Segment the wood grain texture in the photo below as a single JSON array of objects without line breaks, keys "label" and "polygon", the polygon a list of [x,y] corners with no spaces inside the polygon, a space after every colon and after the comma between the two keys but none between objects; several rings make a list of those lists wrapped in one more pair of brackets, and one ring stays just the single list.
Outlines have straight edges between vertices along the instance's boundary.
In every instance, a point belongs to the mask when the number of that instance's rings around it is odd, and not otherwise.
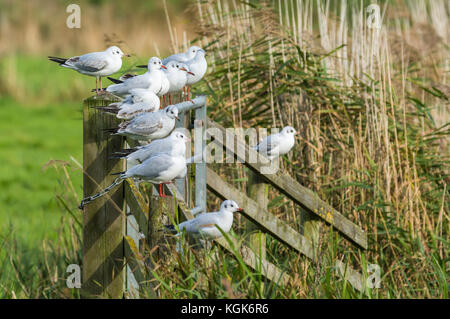
[{"label": "wood grain texture", "polygon": [[[250,170],[249,169],[248,178],[247,189],[248,197],[258,202],[260,207],[263,209],[267,209],[268,201],[268,191],[267,184],[263,178],[257,174]],[[260,231],[258,225],[254,224],[251,220],[246,220],[246,232],[253,234],[249,235],[248,242],[249,247],[257,253],[262,260],[266,259],[266,235]]]},{"label": "wood grain texture", "polygon": [[246,196],[246,195],[230,185],[226,182],[217,174],[209,168],[207,169],[208,183],[208,189],[222,199],[231,198],[237,202],[243,210],[241,213],[262,229],[293,249],[306,256],[312,259],[313,257],[313,253],[311,243],[287,224],[273,215],[264,208],[260,206],[259,202]]},{"label": "wood grain texture", "polygon": [[[125,215],[123,211],[123,186],[120,185],[104,196],[95,200],[86,206],[83,211],[83,273],[82,296],[86,298],[123,298],[124,266],[124,257],[123,236],[125,232]],[[115,178],[111,173],[123,171],[124,165],[118,160],[112,160],[108,158],[110,154],[121,149],[123,144],[123,137],[113,136],[103,130],[109,128],[116,127],[119,122],[115,117],[104,113],[94,108],[105,106],[119,99],[109,94],[100,96],[94,96],[84,101],[83,110],[83,185],[84,197],[93,195],[111,184]]]}]

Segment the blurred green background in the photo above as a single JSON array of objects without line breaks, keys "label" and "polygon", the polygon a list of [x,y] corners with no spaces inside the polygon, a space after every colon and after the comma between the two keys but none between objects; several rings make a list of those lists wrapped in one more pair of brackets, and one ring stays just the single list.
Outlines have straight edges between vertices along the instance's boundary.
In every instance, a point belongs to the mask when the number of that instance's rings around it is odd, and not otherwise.
[{"label": "blurred green background", "polygon": [[[145,63],[150,56],[170,53],[170,36],[165,12],[169,14],[172,25],[180,32],[180,37],[186,37],[186,10],[190,1],[182,0],[171,0],[166,2],[166,11],[163,1],[105,1],[99,0],[77,1],[81,9],[81,29],[71,29],[66,26],[67,13],[66,6],[74,1],[10,1],[0,0],[0,187],[0,255],[13,251],[5,248],[14,242],[15,247],[30,263],[42,253],[43,240],[59,238],[58,227],[62,223],[63,211],[57,204],[56,194],[65,191],[56,168],[46,164],[53,160],[60,160],[68,163],[74,189],[80,198],[82,194],[82,175],[71,158],[82,164],[82,101],[91,94],[90,89],[95,87],[95,79],[61,67],[47,60],[47,55],[72,56],[94,51],[100,51],[112,44],[117,44],[127,53],[133,53],[133,58],[125,59],[122,70],[126,70],[137,63]],[[0,278],[6,276],[8,265],[0,265]],[[110,82],[104,79],[104,85]]]}]

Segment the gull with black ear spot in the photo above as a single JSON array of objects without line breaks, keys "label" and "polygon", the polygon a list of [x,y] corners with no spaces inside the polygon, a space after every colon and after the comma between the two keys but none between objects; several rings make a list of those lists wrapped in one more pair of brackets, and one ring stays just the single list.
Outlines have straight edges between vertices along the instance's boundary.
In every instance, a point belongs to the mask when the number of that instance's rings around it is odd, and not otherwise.
[{"label": "gull with black ear spot", "polygon": [[112,46],[105,50],[106,51],[88,53],[80,56],[76,56],[69,58],[64,58],[49,56],[49,60],[58,63],[60,66],[72,69],[82,74],[96,77],[96,88],[95,92],[99,95],[99,82],[100,84],[100,93],[102,89],[102,84],[101,79],[103,77],[111,75],[119,71],[122,65],[122,57],[125,56],[129,57],[130,55],[123,53],[119,47],[115,46]]},{"label": "gull with black ear spot", "polygon": [[187,85],[186,94],[186,99],[189,100],[190,91],[190,87],[202,79],[206,73],[207,69],[207,62],[205,58],[206,53],[204,49],[200,49],[196,51],[195,56],[191,59],[185,62],[185,63],[189,69],[193,74],[188,74],[187,77],[186,87]]},{"label": "gull with black ear spot", "polygon": [[178,119],[178,109],[174,104],[163,109],[161,109],[155,112],[141,114],[137,116],[130,121],[123,122],[116,128],[107,129],[104,131],[113,133],[116,135],[120,135],[127,136],[133,139],[140,140],[151,140],[163,138],[169,135],[175,126],[175,120]]},{"label": "gull with black ear spot", "polygon": [[290,126],[286,126],[280,133],[273,134],[269,136],[264,139],[257,145],[253,149],[272,160],[282,155],[287,154],[291,150],[295,143],[295,136],[297,132],[294,128]]},{"label": "gull with black ear spot", "polygon": [[172,104],[172,98],[171,94],[181,91],[187,82],[187,78],[188,74],[194,74],[189,71],[187,66],[183,63],[175,61],[170,61],[166,64],[167,70],[164,72],[169,82],[169,89],[167,92],[169,96],[169,103]]},{"label": "gull with black ear spot", "polygon": [[147,112],[154,112],[160,110],[160,98],[150,90],[139,88],[129,90],[130,94],[125,99],[119,102],[112,103],[105,107],[97,107],[100,111],[115,114],[117,118],[122,119],[129,120],[135,117],[140,114]]},{"label": "gull with black ear spot", "polygon": [[172,156],[185,156],[186,152],[186,144],[191,139],[182,132],[178,130],[174,130],[168,137],[162,139],[158,139],[153,141],[149,144],[131,149],[126,149],[121,151],[114,154],[111,158],[126,158],[127,162],[127,167],[139,164],[143,162],[148,158],[158,153],[164,153],[168,154]]},{"label": "gull with black ear spot", "polygon": [[158,95],[161,92],[165,76],[162,70],[166,68],[162,63],[160,59],[156,57],[151,57],[148,62],[148,71],[141,75],[127,77],[124,81],[118,80],[112,78],[108,78],[115,83],[107,87],[106,91],[116,95],[124,97],[129,94],[131,89],[140,88],[147,89]]},{"label": "gull with black ear spot", "polygon": [[[235,212],[243,211],[234,200],[226,200],[221,204],[219,212],[201,213],[194,218],[181,223],[176,226],[172,225],[166,225],[166,229],[179,232],[175,235],[178,237],[185,231],[187,235],[191,235],[197,237],[208,240],[222,237],[222,234],[218,228],[219,227],[224,233],[228,233],[231,229],[233,222],[233,216]],[[177,251],[180,246],[177,245]]]},{"label": "gull with black ear spot", "polygon": [[181,62],[185,62],[190,60],[194,58],[197,52],[198,51],[203,49],[197,46],[191,46],[186,52],[177,54],[174,54],[166,58],[162,61],[164,65],[171,61]]}]

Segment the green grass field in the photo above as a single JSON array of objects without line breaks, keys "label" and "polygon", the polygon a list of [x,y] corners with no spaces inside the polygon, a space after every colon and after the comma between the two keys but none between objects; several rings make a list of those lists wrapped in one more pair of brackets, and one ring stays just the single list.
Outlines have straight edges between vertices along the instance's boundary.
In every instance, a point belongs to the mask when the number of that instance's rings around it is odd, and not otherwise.
[{"label": "green grass field", "polygon": [[[56,238],[56,227],[61,216],[61,212],[56,203],[55,193],[59,186],[57,173],[53,167],[44,168],[45,164],[53,159],[69,161],[72,155],[78,161],[82,161],[82,136],[81,103],[54,104],[45,106],[33,107],[2,99],[0,103],[0,116],[2,120],[2,132],[0,136],[0,185],[3,190],[0,194],[1,207],[0,212],[0,230],[2,234],[12,231],[19,243],[28,249],[35,251],[40,249],[43,238]],[[81,174],[77,174],[73,179],[75,190],[81,194]]]}]

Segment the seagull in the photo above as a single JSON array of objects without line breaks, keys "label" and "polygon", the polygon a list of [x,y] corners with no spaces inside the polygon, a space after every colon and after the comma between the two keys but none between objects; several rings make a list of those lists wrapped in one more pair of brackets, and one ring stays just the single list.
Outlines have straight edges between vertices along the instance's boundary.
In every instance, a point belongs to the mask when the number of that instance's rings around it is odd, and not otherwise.
[{"label": "seagull", "polygon": [[194,58],[197,51],[200,50],[201,50],[201,48],[197,46],[191,46],[186,52],[177,54],[174,54],[166,58],[162,61],[164,65],[167,65],[167,63],[174,60],[178,62],[185,62]]},{"label": "seagull", "polygon": [[130,90],[130,95],[125,99],[123,101],[112,103],[106,107],[98,107],[99,110],[110,113],[115,114],[117,118],[129,120],[143,113],[148,112],[155,112],[159,110],[160,106],[160,100],[156,94],[151,91],[146,89],[137,88]]},{"label": "seagull", "polygon": [[163,138],[169,135],[175,126],[175,119],[178,119],[178,109],[176,106],[172,105],[155,112],[141,114],[137,116],[130,121],[120,123],[118,128],[106,129],[105,131],[120,135],[126,136],[138,140],[151,140]]},{"label": "seagull", "polygon": [[157,95],[150,91],[148,91],[148,94],[153,97],[146,102],[140,102],[131,104],[127,104],[123,105],[117,113],[116,117],[120,119],[130,120],[139,115],[146,112],[155,112],[159,110],[160,106],[160,100]]},{"label": "seagull", "polygon": [[99,94],[99,82],[100,84],[100,92],[102,89],[102,84],[101,79],[103,77],[111,75],[119,71],[122,65],[122,57],[124,56],[129,57],[129,54],[124,54],[118,46],[112,46],[102,52],[94,52],[69,58],[63,58],[51,56],[48,56],[49,60],[57,63],[61,66],[72,69],[82,74],[96,77],[96,93]]},{"label": "seagull", "polygon": [[187,77],[187,83],[186,81],[187,89],[187,98],[189,101],[189,90],[190,86],[198,82],[202,79],[205,74],[207,70],[207,62],[205,58],[206,53],[203,49],[199,49],[196,53],[194,58],[191,59],[185,62],[184,62],[187,66],[188,67],[190,72],[195,73],[193,74],[188,74]]},{"label": "seagull", "polygon": [[172,156],[185,156],[186,152],[186,142],[192,140],[183,133],[179,131],[175,130],[167,137],[162,139],[158,139],[151,142],[151,143],[144,146],[139,146],[135,148],[123,150],[122,152],[115,153],[111,158],[126,158],[127,162],[127,165],[131,166],[135,165],[140,164],[157,153],[164,153],[168,154]]},{"label": "seagull", "polygon": [[[203,77],[207,70],[207,62],[205,58],[206,52],[201,47],[192,46],[186,53],[176,54],[169,57],[163,60],[164,65],[172,61],[180,62],[185,64],[190,73],[188,73],[187,78],[187,88],[186,92],[184,92],[187,97],[187,100],[189,100],[189,90],[190,86],[200,81]],[[140,65],[138,67],[144,67],[146,66]]]},{"label": "seagull", "polygon": [[162,88],[162,83],[165,77],[165,76],[161,68],[165,69],[166,67],[162,64],[160,59],[156,57],[153,57],[149,59],[147,67],[148,67],[148,71],[141,75],[134,76],[127,78],[123,81],[114,79],[109,77],[110,80],[116,83],[111,85],[107,87],[106,91],[116,95],[123,96],[128,95],[131,89],[138,88],[142,88],[147,89],[158,95]]},{"label": "seagull", "polygon": [[[164,72],[163,73],[161,84],[161,88],[158,92],[157,95],[163,99],[164,101],[164,105],[167,106],[166,99],[166,95],[168,92],[170,88],[170,83],[168,77],[167,79],[167,74],[168,73]],[[165,65],[165,70],[167,70],[167,68]]]},{"label": "seagull", "polygon": [[140,164],[129,168],[125,171],[111,174],[114,175],[119,175],[113,182],[113,183],[95,195],[89,196],[83,199],[78,208],[83,209],[88,204],[96,199],[105,195],[115,187],[123,182],[126,178],[135,178],[150,182],[151,183],[160,185],[159,190],[160,197],[166,197],[162,184],[166,184],[171,183],[173,179],[185,177],[187,170],[186,163],[186,159],[184,154],[173,156],[166,153],[156,153]]},{"label": "seagull", "polygon": [[287,126],[279,133],[273,134],[269,136],[264,139],[256,146],[253,148],[258,152],[266,156],[271,160],[277,158],[281,155],[287,154],[291,150],[295,143],[295,137],[296,131],[292,126]]},{"label": "seagull", "polygon": [[[223,235],[218,228],[219,227],[223,232],[228,233],[232,227],[233,219],[233,212],[242,211],[234,200],[225,200],[221,205],[219,212],[203,213],[198,215],[194,218],[181,223],[177,226],[171,225],[164,226],[171,231],[179,231],[175,236],[179,238],[183,231],[190,235],[204,239],[214,239],[219,238]],[[180,251],[180,246],[177,242],[177,251]]]},{"label": "seagull", "polygon": [[187,66],[183,63],[172,60],[166,64],[167,70],[165,70],[165,73],[170,85],[169,89],[167,92],[169,95],[169,103],[172,104],[171,94],[176,92],[181,91],[186,84],[187,80],[187,74],[195,75],[189,71]]},{"label": "seagull", "polygon": [[151,183],[160,185],[159,193],[161,197],[167,197],[164,193],[164,188],[160,187],[164,184],[170,183],[181,174],[186,171],[186,160],[184,154],[175,156],[165,153],[156,153],[140,164],[132,167],[123,172],[115,173],[112,175],[120,175],[119,177],[123,180],[129,178],[138,178]]}]

